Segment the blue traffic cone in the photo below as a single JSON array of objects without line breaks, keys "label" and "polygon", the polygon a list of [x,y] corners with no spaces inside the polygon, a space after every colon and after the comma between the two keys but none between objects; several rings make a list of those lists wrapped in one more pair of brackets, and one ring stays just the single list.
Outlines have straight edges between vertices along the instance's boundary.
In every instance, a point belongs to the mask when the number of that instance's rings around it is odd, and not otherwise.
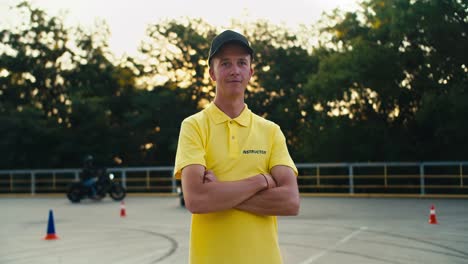
[{"label": "blue traffic cone", "polygon": [[43,238],[46,240],[53,240],[58,239],[58,237],[55,232],[54,219],[53,215],[53,211],[51,209],[49,212],[48,224],[47,231],[47,235]]}]

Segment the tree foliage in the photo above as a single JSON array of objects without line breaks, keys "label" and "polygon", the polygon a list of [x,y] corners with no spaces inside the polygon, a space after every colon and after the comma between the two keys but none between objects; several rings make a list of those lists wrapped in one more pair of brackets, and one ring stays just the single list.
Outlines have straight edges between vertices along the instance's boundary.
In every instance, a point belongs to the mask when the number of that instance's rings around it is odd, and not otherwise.
[{"label": "tree foliage", "polygon": [[[466,112],[467,84],[466,54],[463,50],[467,45],[467,4],[460,1],[411,1],[401,0],[393,1],[373,0],[362,3],[362,11],[356,13],[334,14],[335,25],[323,29],[324,34],[332,35],[331,42],[317,50],[320,60],[318,73],[310,75],[306,90],[316,108],[320,110],[320,116],[310,121],[318,126],[312,125],[307,141],[309,145],[307,152],[321,160],[338,159],[347,161],[461,159],[466,158],[467,141],[462,138],[468,124],[460,119]],[[331,150],[324,156],[322,152],[323,146],[328,146]]]},{"label": "tree foliage", "polygon": [[[246,93],[246,103],[254,112],[279,124],[287,138],[289,149],[296,162],[336,161],[465,160],[468,146],[464,131],[468,130],[467,60],[467,3],[455,0],[430,1],[426,0],[369,0],[361,3],[361,11],[350,13],[334,12],[323,18],[319,46],[313,47],[305,45],[306,36],[261,20],[247,24],[234,20],[231,26],[247,36],[255,51],[253,63],[255,73]],[[1,153],[0,168],[78,167],[86,154],[93,154],[103,166],[171,165],[174,159],[181,120],[206,106],[215,97],[215,84],[210,80],[206,61],[211,40],[220,30],[201,20],[169,20],[149,25],[138,56],[118,60],[113,57],[107,43],[110,32],[104,22],[91,31],[65,27],[62,18],[49,16],[42,10],[24,1],[15,8],[24,23],[13,28],[0,30],[0,149]]]}]

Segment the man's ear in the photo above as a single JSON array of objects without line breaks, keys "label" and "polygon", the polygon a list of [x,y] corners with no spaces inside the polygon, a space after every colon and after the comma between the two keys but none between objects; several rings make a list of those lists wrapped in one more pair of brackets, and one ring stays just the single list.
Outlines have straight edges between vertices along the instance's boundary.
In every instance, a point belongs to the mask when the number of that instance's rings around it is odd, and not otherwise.
[{"label": "man's ear", "polygon": [[214,73],[214,70],[211,66],[209,69],[209,73],[212,80],[215,81],[216,81],[216,77]]}]

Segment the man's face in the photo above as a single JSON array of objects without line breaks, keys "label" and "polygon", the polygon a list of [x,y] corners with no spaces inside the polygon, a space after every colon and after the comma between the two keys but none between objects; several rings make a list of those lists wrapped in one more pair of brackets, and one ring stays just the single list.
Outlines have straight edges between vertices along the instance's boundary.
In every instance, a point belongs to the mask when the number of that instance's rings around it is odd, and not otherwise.
[{"label": "man's face", "polygon": [[212,59],[209,72],[212,79],[217,82],[217,95],[230,97],[236,95],[243,94],[246,87],[253,73],[253,69],[251,67],[251,57],[247,50],[242,46],[234,44],[225,44],[222,48]]}]

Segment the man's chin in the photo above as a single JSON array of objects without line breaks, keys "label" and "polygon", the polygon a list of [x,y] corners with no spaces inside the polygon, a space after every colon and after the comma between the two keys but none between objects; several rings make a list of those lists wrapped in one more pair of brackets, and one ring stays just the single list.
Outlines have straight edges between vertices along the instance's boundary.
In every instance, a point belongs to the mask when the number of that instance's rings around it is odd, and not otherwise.
[{"label": "man's chin", "polygon": [[229,93],[234,94],[232,95],[237,94],[243,94],[245,90],[245,88],[241,86],[236,86],[238,87],[229,87]]},{"label": "man's chin", "polygon": [[240,82],[230,82],[232,83],[228,83],[227,87],[230,89],[242,89],[242,90],[244,89],[244,85]]}]

